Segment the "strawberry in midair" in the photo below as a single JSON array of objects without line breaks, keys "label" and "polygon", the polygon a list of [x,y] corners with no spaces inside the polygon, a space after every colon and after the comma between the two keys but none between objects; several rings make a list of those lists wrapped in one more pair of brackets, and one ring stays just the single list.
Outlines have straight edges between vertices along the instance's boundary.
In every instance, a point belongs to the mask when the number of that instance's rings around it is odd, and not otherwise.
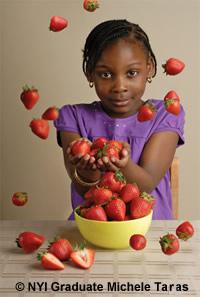
[{"label": "strawberry in midair", "polygon": [[68,24],[68,23],[67,19],[63,18],[59,16],[53,16],[51,19],[50,23],[49,30],[54,32],[58,32],[66,28]]},{"label": "strawberry in midair", "polygon": [[84,0],[83,6],[85,10],[90,11],[88,12],[92,12],[95,11],[98,7],[99,9],[99,4],[97,0]]}]

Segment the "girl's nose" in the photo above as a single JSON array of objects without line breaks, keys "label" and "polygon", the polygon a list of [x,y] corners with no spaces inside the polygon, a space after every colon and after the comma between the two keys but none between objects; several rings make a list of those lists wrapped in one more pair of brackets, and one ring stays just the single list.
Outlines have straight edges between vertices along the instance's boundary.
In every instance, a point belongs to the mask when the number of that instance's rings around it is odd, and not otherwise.
[{"label": "girl's nose", "polygon": [[115,93],[122,93],[127,92],[128,89],[127,88],[126,80],[124,78],[120,77],[118,78],[116,78],[113,83],[112,91]]}]

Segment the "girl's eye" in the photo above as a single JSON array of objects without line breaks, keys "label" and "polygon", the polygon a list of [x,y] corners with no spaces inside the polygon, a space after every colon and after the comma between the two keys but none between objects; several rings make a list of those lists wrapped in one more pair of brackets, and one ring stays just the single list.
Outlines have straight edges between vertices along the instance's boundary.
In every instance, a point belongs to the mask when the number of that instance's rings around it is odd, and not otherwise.
[{"label": "girl's eye", "polygon": [[132,70],[128,72],[128,76],[135,76],[137,73],[137,71],[133,70]]},{"label": "girl's eye", "polygon": [[109,72],[102,72],[101,74],[100,72],[100,76],[103,78],[107,78],[106,79],[111,77],[111,73]]}]

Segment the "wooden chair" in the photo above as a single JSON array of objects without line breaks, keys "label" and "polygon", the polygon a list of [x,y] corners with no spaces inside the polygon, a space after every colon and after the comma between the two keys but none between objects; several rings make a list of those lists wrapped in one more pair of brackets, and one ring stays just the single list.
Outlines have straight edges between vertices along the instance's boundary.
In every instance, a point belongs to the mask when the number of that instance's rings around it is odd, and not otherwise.
[{"label": "wooden chair", "polygon": [[178,219],[178,215],[179,197],[179,159],[178,157],[174,157],[170,170],[170,181],[171,185],[172,201],[173,215],[176,220]]}]

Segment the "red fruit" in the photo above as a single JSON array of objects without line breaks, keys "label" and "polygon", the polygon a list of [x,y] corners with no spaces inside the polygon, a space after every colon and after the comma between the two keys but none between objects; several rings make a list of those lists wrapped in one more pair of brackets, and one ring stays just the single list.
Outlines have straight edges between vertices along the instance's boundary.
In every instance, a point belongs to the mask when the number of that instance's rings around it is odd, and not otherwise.
[{"label": "red fruit", "polygon": [[151,208],[153,208],[155,206],[156,202],[155,197],[151,196],[150,194],[146,192],[142,192],[140,195],[140,197],[147,201],[151,204]]},{"label": "red fruit", "polygon": [[128,214],[129,215],[125,215],[124,221],[131,220],[132,220],[131,216]]},{"label": "red fruit", "polygon": [[39,137],[43,139],[47,139],[48,138],[49,130],[49,124],[47,120],[41,119],[34,119],[30,122],[30,126],[33,133]]},{"label": "red fruit", "polygon": [[41,253],[38,253],[37,257],[41,262],[42,266],[46,269],[55,270],[63,270],[65,268],[63,264],[56,256],[49,252],[45,252]]},{"label": "red fruit", "polygon": [[93,186],[89,191],[84,194],[84,198],[85,198],[90,201],[91,201],[96,205],[104,204],[105,202],[109,201],[112,196],[112,194],[111,190],[104,188],[99,187],[97,186]]},{"label": "red fruit", "polygon": [[51,19],[50,23],[49,30],[54,32],[58,32],[66,28],[68,24],[68,21],[66,19],[59,16],[53,16]]},{"label": "red fruit", "polygon": [[89,153],[90,151],[90,146],[89,142],[85,139],[83,137],[83,139],[75,141],[71,148],[73,154],[75,155],[80,154],[85,155]]},{"label": "red fruit", "polygon": [[178,238],[183,240],[186,241],[193,236],[194,232],[194,229],[192,225],[187,221],[185,222],[184,222],[178,226],[176,230],[176,234],[178,237]]},{"label": "red fruit", "polygon": [[140,197],[136,198],[135,198],[131,201],[130,208],[130,214],[133,219],[137,219],[148,215],[151,211],[151,204],[147,201]]},{"label": "red fruit", "polygon": [[146,121],[151,120],[155,117],[155,114],[157,111],[155,108],[153,103],[151,102],[150,102],[146,104],[142,106],[141,106],[138,112],[138,121],[142,122]]},{"label": "red fruit", "polygon": [[118,198],[114,198],[105,205],[105,211],[108,217],[109,217],[114,220],[121,221],[123,221],[125,217],[126,210],[126,206],[123,200],[122,200]]},{"label": "red fruit", "polygon": [[107,187],[113,192],[120,192],[121,188],[126,184],[126,180],[123,174],[119,171],[114,171],[116,172],[109,172],[105,173],[101,179],[100,183],[100,187]]},{"label": "red fruit", "polygon": [[120,154],[123,148],[122,144],[118,141],[114,140],[111,140],[107,143],[113,145],[118,152]]},{"label": "red fruit", "polygon": [[45,240],[46,239],[42,236],[32,232],[28,232],[28,231],[20,234],[18,238],[16,240],[18,247],[22,248],[25,252],[30,253],[34,251],[40,247],[43,243]]},{"label": "red fruit", "polygon": [[42,118],[46,120],[56,120],[59,116],[59,109],[55,107],[50,107],[42,114]]},{"label": "red fruit", "polygon": [[91,149],[93,150],[94,149],[99,149],[104,147],[104,145],[108,143],[108,140],[102,137],[98,138],[92,143]]},{"label": "red fruit", "polygon": [[70,259],[71,251],[72,253],[73,249],[70,243],[67,239],[63,238],[55,238],[51,241],[49,241],[49,244],[48,251],[53,254],[60,260],[62,261]]},{"label": "red fruit", "polygon": [[97,158],[102,158],[103,156],[107,156],[108,158],[115,157],[117,159],[119,159],[119,155],[117,151],[112,145],[108,144],[106,144],[103,148],[99,149],[96,155]]},{"label": "red fruit", "polygon": [[21,100],[25,106],[28,110],[32,109],[35,104],[36,104],[39,99],[39,97],[38,90],[33,87],[29,88],[26,84],[23,88],[23,91],[20,96]]},{"label": "red fruit", "polygon": [[180,112],[180,104],[178,100],[176,99],[167,99],[165,102],[165,109],[170,113],[175,114],[173,115],[178,115]]},{"label": "red fruit", "polygon": [[159,242],[161,246],[161,248],[164,254],[169,255],[176,253],[179,249],[179,241],[175,235],[171,234],[168,233],[168,234],[162,237]]},{"label": "red fruit", "polygon": [[26,204],[28,200],[28,197],[26,192],[17,192],[13,195],[12,200],[13,204],[17,206],[22,206]]},{"label": "red fruit", "polygon": [[90,157],[96,157],[96,155],[99,149],[95,148],[97,149],[92,149],[89,153]]},{"label": "red fruit", "polygon": [[83,6],[85,10],[90,11],[88,12],[92,12],[95,11],[98,7],[99,9],[99,5],[97,0],[84,0]]},{"label": "red fruit", "polygon": [[126,184],[121,190],[119,195],[124,202],[127,203],[131,201],[132,199],[137,198],[139,197],[140,193],[139,189],[136,184]]},{"label": "red fruit", "polygon": [[85,243],[83,243],[79,246],[76,246],[74,250],[71,254],[71,258],[74,263],[81,267],[85,269],[87,269],[91,267],[93,263],[95,255],[95,252],[91,249],[86,248]]},{"label": "red fruit", "polygon": [[167,99],[178,99],[176,100],[180,101],[180,99],[176,92],[174,91],[170,91],[165,95],[164,99],[164,103]]},{"label": "red fruit", "polygon": [[92,220],[103,221],[107,221],[107,216],[103,207],[99,205],[94,205],[96,206],[93,206],[87,210],[87,211],[83,216],[84,218]]},{"label": "red fruit", "polygon": [[145,248],[146,246],[147,241],[146,240],[145,236],[144,236],[140,234],[135,234],[130,237],[130,241],[129,242],[131,247],[136,250],[141,250]]},{"label": "red fruit", "polygon": [[171,58],[166,61],[166,64],[163,64],[162,66],[164,69],[164,73],[166,73],[166,75],[176,75],[178,74],[184,69],[185,65],[183,62],[179,60],[174,58]]}]

